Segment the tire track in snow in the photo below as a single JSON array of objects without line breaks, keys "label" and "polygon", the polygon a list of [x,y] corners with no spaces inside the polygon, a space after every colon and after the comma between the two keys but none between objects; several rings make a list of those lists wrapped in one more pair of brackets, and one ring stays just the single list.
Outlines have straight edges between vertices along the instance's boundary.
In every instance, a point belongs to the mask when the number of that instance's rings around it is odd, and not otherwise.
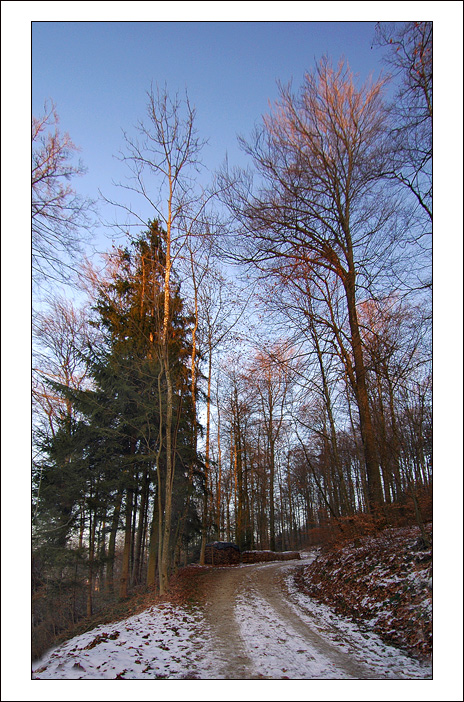
[{"label": "tire track in snow", "polygon": [[243,569],[224,569],[217,570],[211,580],[210,602],[205,606],[205,616],[209,626],[212,639],[210,643],[215,651],[219,667],[214,677],[228,679],[254,679],[257,675],[253,664],[248,656],[242,641],[238,624],[234,617],[234,609],[235,601],[243,576]]},{"label": "tire track in snow", "polygon": [[[286,602],[287,593],[283,592],[282,572],[289,570],[289,563],[273,563],[257,569],[247,574],[244,590],[238,599],[236,615],[241,622],[242,635],[251,645],[256,657],[260,658],[260,666],[265,675],[278,672],[279,676],[294,679],[376,679],[376,674],[368,667],[319,634],[316,629],[299,616],[298,611]],[[254,636],[249,636],[253,630]]]},{"label": "tire track in snow", "polygon": [[217,677],[229,679],[398,679],[426,679],[432,677],[430,668],[404,654],[398,649],[384,644],[376,634],[363,632],[353,623],[332,613],[323,605],[301,595],[290,584],[289,574],[302,563],[294,561],[265,563],[218,569],[211,579],[210,599],[205,611],[213,647],[221,663]]}]

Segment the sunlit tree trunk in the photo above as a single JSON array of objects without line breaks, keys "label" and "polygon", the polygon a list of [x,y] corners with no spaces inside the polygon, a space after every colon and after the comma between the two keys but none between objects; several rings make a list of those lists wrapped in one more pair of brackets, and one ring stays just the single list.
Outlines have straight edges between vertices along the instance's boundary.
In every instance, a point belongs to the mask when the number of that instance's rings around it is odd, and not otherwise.
[{"label": "sunlit tree trunk", "polygon": [[145,531],[145,526],[147,518],[148,500],[149,483],[147,470],[145,469],[143,473],[141,496],[139,508],[138,525],[136,535],[134,560],[132,576],[132,582],[135,584],[139,584],[141,580],[141,572],[143,552],[143,538]]},{"label": "sunlit tree trunk", "polygon": [[202,534],[200,556],[200,564],[204,566],[205,558],[205,553],[208,525],[208,511],[209,493],[210,471],[210,436],[211,414],[211,392],[212,370],[212,345],[210,336],[209,340],[208,357],[207,399],[206,397],[207,404],[206,431],[205,458],[205,489],[203,499],[202,528]]},{"label": "sunlit tree trunk", "polygon": [[221,416],[218,393],[217,391],[217,435],[218,457],[218,482],[216,494],[217,529],[217,534],[216,536],[217,540],[221,540],[221,535],[224,531],[223,517],[221,508],[222,502],[222,462],[221,439]]}]

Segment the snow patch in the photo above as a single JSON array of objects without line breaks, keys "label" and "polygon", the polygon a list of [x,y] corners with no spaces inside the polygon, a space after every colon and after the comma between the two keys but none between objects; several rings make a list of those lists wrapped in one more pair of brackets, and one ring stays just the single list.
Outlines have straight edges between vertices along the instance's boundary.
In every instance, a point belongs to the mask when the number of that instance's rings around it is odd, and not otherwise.
[{"label": "snow patch", "polygon": [[215,654],[211,651],[202,613],[197,607],[189,609],[167,605],[160,605],[148,609],[123,621],[99,626],[91,631],[73,638],[50,652],[34,664],[32,679],[125,679],[129,680],[148,679],[198,679],[210,677],[216,667]]}]

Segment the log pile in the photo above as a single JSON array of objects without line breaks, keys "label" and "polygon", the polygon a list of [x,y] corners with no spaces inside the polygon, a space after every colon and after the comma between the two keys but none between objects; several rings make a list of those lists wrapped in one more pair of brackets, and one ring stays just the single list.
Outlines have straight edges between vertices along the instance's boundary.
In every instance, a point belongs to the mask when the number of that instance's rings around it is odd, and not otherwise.
[{"label": "log pile", "polygon": [[275,552],[267,550],[268,551],[246,551],[242,552],[241,557],[242,563],[250,563],[274,561],[290,560],[295,559],[300,559],[300,553],[292,551],[280,552]]},{"label": "log pile", "polygon": [[255,563],[260,562],[283,561],[295,559],[300,559],[300,553],[297,551],[275,552],[269,550],[259,551],[245,551],[240,553],[239,547],[235,544],[230,542],[221,542],[218,541],[206,544],[205,553],[205,565],[233,565],[241,563]]},{"label": "log pile", "polygon": [[278,554],[268,550],[266,551],[244,551],[241,555],[242,563],[251,563],[271,561],[278,560],[274,557]]},{"label": "log pile", "polygon": [[240,555],[240,551],[237,545],[229,542],[214,542],[206,544],[205,553],[205,564],[210,565],[234,565],[240,563],[241,560]]},{"label": "log pile", "polygon": [[278,560],[286,560],[301,559],[301,554],[297,551],[285,551],[287,552],[282,552],[275,555],[279,556]]}]

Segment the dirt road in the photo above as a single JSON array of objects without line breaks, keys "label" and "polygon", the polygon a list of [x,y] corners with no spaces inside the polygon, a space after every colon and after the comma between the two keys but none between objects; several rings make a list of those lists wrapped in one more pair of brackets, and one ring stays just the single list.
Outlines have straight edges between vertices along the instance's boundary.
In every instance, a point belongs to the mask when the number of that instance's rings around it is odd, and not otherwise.
[{"label": "dirt road", "polygon": [[205,615],[221,670],[217,672],[226,679],[386,679],[407,679],[428,677],[427,672],[420,664],[393,648],[385,645],[374,635],[368,635],[347,624],[334,615],[329,615],[323,606],[300,596],[292,586],[291,572],[302,565],[298,560],[290,562],[274,562],[219,569],[212,574],[210,590]]},{"label": "dirt road", "polygon": [[123,620],[100,625],[67,641],[46,653],[33,667],[33,679],[54,679],[199,680],[276,680],[411,679],[421,680],[431,678],[431,666],[419,663],[396,648],[386,645],[372,631],[359,629],[352,621],[337,615],[328,607],[301,593],[296,586],[293,577],[296,569],[309,562],[312,556],[301,560],[210,568],[201,571],[201,597],[188,607],[167,602],[151,606]]}]

